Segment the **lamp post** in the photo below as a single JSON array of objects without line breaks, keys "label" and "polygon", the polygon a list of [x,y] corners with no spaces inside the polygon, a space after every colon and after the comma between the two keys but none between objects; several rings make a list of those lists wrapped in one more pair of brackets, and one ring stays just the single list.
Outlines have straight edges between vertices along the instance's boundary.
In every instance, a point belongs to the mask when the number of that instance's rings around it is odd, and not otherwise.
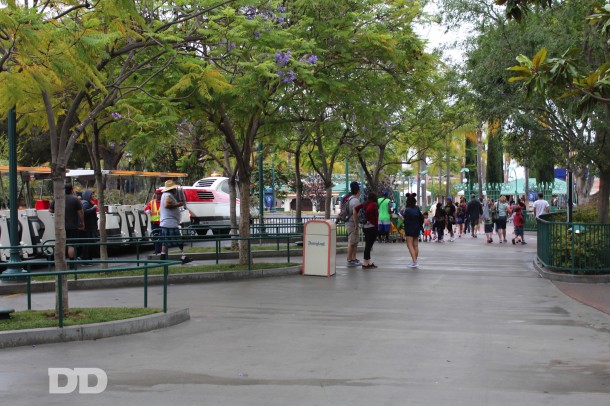
[{"label": "lamp post", "polygon": [[345,192],[348,193],[350,192],[349,183],[349,161],[350,160],[346,159],[345,172]]},{"label": "lamp post", "polygon": [[10,249],[10,255],[7,267],[3,274],[17,274],[24,271],[15,263],[19,263],[21,259],[20,257],[18,227],[19,217],[18,219],[17,184],[17,163],[16,140],[16,112],[14,108],[10,108],[8,114],[8,135],[9,169],[9,187],[10,221],[9,225]]},{"label": "lamp post", "polygon": [[418,187],[421,191],[421,193],[418,192],[420,200],[422,206],[427,206],[428,203],[427,198],[427,188],[425,187],[426,183],[426,177],[428,172],[427,168],[426,170],[420,171],[419,173],[421,176],[422,174],[424,179],[422,179],[420,185],[419,183]]},{"label": "lamp post", "polygon": [[569,159],[566,166],[567,168],[567,222],[570,223],[573,221],[573,174],[572,163],[575,155],[573,150],[568,152]]},{"label": "lamp post", "polygon": [[271,186],[272,190],[272,204],[270,210],[270,212],[274,212],[276,211],[275,206],[276,199],[275,186],[275,153],[272,160],[272,182]]},{"label": "lamp post", "polygon": [[463,183],[465,184],[464,195],[465,200],[468,201],[470,198],[469,183],[470,179],[469,172],[470,172],[469,168],[463,167],[460,171],[460,173],[464,174]]},{"label": "lamp post", "polygon": [[513,174],[514,172],[515,186],[515,204],[518,204],[519,200],[518,195],[518,184],[516,168],[515,166],[509,166],[508,169],[509,177],[512,170]]},{"label": "lamp post", "polygon": [[257,151],[258,155],[258,166],[259,198],[259,223],[261,227],[260,232],[264,234],[266,230],[264,224],[264,196],[263,173],[263,163],[262,148],[262,144],[263,143],[259,142]]}]

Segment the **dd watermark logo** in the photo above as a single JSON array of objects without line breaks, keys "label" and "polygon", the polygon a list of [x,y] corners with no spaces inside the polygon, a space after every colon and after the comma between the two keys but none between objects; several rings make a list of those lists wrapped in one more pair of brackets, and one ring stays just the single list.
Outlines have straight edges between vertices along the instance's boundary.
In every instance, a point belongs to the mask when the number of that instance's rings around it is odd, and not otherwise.
[{"label": "dd watermark logo", "polygon": [[[49,382],[49,394],[68,394],[73,392],[78,388],[78,394],[100,394],[106,389],[108,381],[107,375],[104,370],[97,368],[48,368]],[[90,386],[89,376],[94,376],[98,379],[94,386]],[[65,376],[66,380],[65,385],[61,386],[59,376]]]}]

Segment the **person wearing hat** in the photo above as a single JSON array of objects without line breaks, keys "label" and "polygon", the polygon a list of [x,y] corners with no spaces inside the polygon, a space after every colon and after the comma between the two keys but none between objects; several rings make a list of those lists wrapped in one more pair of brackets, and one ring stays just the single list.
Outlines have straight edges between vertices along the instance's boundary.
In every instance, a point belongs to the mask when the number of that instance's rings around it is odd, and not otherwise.
[{"label": "person wearing hat", "polygon": [[152,200],[148,202],[145,207],[144,212],[150,216],[151,234],[155,240],[154,246],[154,250],[155,254],[160,254],[161,252],[162,245],[159,239],[160,235],[160,202],[162,193],[161,190],[155,190]]},{"label": "person wearing hat", "polygon": [[[162,194],[160,204],[160,220],[161,234],[164,241],[161,250],[162,257],[166,258],[168,252],[168,248],[172,246],[178,246],[182,252],[184,246],[180,240],[180,222],[181,214],[179,208],[185,204],[177,199],[178,185],[171,180],[167,180],[162,190]],[[182,253],[181,259],[183,264],[193,261],[192,259]]]},{"label": "person wearing hat", "polygon": [[[348,241],[347,264],[348,267],[355,267],[363,264],[356,258],[356,256],[359,240],[359,225],[354,220],[354,216],[350,216],[345,222],[346,231],[348,236]],[[356,206],[360,205],[360,195],[361,197],[360,184],[354,180],[350,185],[350,194],[348,202],[348,213],[353,213]]]}]

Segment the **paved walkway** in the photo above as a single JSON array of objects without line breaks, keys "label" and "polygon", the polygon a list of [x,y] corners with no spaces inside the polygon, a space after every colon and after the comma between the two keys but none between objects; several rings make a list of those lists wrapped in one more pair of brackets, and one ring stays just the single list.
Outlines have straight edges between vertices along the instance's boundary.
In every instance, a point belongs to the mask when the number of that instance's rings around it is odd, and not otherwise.
[{"label": "paved walkway", "polygon": [[[563,294],[554,284],[537,276],[532,266],[536,245],[532,237],[528,245],[486,244],[481,236],[477,239],[466,237],[449,244],[421,243],[420,270],[407,270],[408,254],[403,244],[376,244],[373,257],[379,268],[372,271],[344,267],[344,256],[339,257],[336,277],[287,277],[245,281],[171,286],[168,301],[173,308],[190,307],[192,320],[171,329],[99,340],[0,350],[0,404],[91,405],[369,405],[609,405],[610,398],[610,316]],[[105,369],[109,380],[107,391],[100,395],[48,395],[48,367],[92,367]],[[71,306],[110,305],[141,305],[142,288],[71,292]],[[33,305],[38,308],[52,307],[53,294],[36,294]],[[25,306],[25,296],[0,298],[0,305]],[[161,303],[161,289],[151,288],[151,305]]]}]

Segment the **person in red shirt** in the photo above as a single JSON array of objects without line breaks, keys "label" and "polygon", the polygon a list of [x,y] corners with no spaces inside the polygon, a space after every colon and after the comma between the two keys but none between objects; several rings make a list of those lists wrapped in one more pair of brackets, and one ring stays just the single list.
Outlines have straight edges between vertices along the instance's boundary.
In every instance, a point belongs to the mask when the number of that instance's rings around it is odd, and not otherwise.
[{"label": "person in red shirt", "polygon": [[516,206],[514,209],[514,214],[513,218],[514,230],[515,238],[512,239],[512,244],[515,245],[518,241],[522,244],[527,244],[524,240],[524,218],[522,212],[521,206]]},{"label": "person in red shirt", "polygon": [[353,212],[354,220],[355,224],[358,224],[358,211],[363,207],[366,213],[367,222],[362,226],[365,238],[364,261],[363,259],[362,269],[373,269],[378,267],[371,261],[371,250],[376,240],[377,236],[378,220],[379,214],[377,200],[378,199],[377,194],[372,192],[368,194],[366,201],[356,206]]}]

